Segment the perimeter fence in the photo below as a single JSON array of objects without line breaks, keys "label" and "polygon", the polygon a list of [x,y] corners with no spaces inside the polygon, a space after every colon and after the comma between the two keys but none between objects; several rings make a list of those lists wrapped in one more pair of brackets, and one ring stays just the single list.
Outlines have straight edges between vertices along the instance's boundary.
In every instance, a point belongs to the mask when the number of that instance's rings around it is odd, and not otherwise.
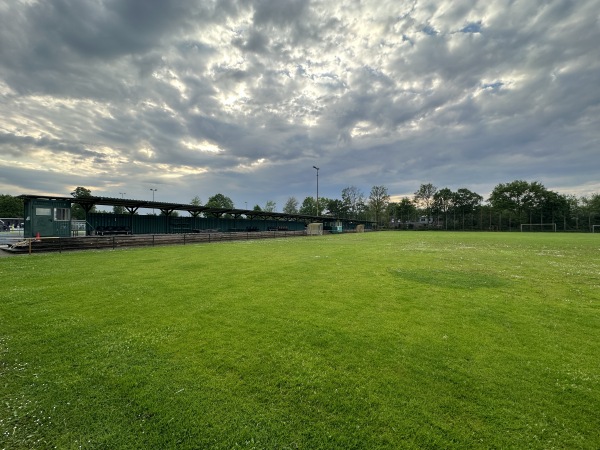
[{"label": "perimeter fence", "polygon": [[115,234],[106,236],[56,237],[42,237],[38,239],[26,239],[11,246],[7,251],[18,253],[58,252],[67,251],[128,248],[135,247],[143,247],[165,245],[181,245],[246,240],[252,240],[295,237],[306,236],[306,231],[274,230],[276,231],[232,232],[206,232],[179,234],[157,234],[123,235]]}]

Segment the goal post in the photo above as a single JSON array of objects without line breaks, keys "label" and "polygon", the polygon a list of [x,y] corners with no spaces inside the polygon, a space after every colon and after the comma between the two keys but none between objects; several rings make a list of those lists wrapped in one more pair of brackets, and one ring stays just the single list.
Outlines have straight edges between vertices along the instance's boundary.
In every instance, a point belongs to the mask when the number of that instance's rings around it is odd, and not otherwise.
[{"label": "goal post", "polygon": [[[520,230],[521,232],[525,231],[549,231],[556,232],[557,228],[555,223],[539,223],[535,224],[521,224],[520,226]],[[536,228],[540,228],[538,229],[536,230]]]},{"label": "goal post", "polygon": [[307,227],[307,235],[310,236],[323,235],[323,223],[309,223]]},{"label": "goal post", "polygon": [[[592,233],[600,232],[600,226],[600,225],[592,225]],[[599,231],[595,231],[598,230],[599,230]]]}]

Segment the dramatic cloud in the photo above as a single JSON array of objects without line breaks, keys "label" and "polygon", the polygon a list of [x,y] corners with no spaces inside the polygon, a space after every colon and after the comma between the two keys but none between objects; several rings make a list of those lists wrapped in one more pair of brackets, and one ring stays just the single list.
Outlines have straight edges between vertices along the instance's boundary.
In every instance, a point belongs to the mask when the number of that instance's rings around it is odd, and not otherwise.
[{"label": "dramatic cloud", "polygon": [[496,184],[517,179],[536,180],[561,193],[586,194],[600,191],[600,49],[600,15],[596,1],[550,0],[542,3],[507,0],[501,2],[430,0],[408,2],[357,0],[215,0],[211,1],[177,0],[7,0],[0,7],[0,192],[68,195],[77,186],[87,187],[96,195],[151,198],[150,188],[157,188],[156,199],[188,203],[196,194],[204,201],[218,192],[231,197],[239,208],[276,200],[279,211],[287,198],[315,195],[315,165],[320,166],[320,195],[339,199],[343,188],[354,184],[367,194],[373,185],[386,185],[391,195],[412,194],[423,182],[453,189],[465,187],[486,196]]}]

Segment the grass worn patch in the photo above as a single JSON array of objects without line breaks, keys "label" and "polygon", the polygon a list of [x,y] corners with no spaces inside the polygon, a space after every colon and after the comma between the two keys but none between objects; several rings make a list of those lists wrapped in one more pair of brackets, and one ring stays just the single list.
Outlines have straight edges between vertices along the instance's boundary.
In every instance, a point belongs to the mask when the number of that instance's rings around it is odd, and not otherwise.
[{"label": "grass worn patch", "polygon": [[600,448],[600,288],[599,236],[550,233],[457,233],[389,232],[293,239],[237,242],[78,253],[27,255],[0,259],[0,448],[366,448]]}]

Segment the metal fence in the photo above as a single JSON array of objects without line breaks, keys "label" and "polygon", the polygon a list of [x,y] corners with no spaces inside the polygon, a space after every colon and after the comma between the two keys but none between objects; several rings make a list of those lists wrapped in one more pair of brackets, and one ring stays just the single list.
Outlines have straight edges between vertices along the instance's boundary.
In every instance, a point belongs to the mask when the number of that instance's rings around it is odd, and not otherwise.
[{"label": "metal fence", "polygon": [[82,250],[107,249],[167,245],[179,245],[222,242],[229,241],[267,239],[307,236],[305,231],[277,231],[237,232],[210,232],[171,234],[127,235],[91,236],[69,237],[51,237],[38,239],[26,239],[12,246],[8,251],[19,253],[56,252]]}]

